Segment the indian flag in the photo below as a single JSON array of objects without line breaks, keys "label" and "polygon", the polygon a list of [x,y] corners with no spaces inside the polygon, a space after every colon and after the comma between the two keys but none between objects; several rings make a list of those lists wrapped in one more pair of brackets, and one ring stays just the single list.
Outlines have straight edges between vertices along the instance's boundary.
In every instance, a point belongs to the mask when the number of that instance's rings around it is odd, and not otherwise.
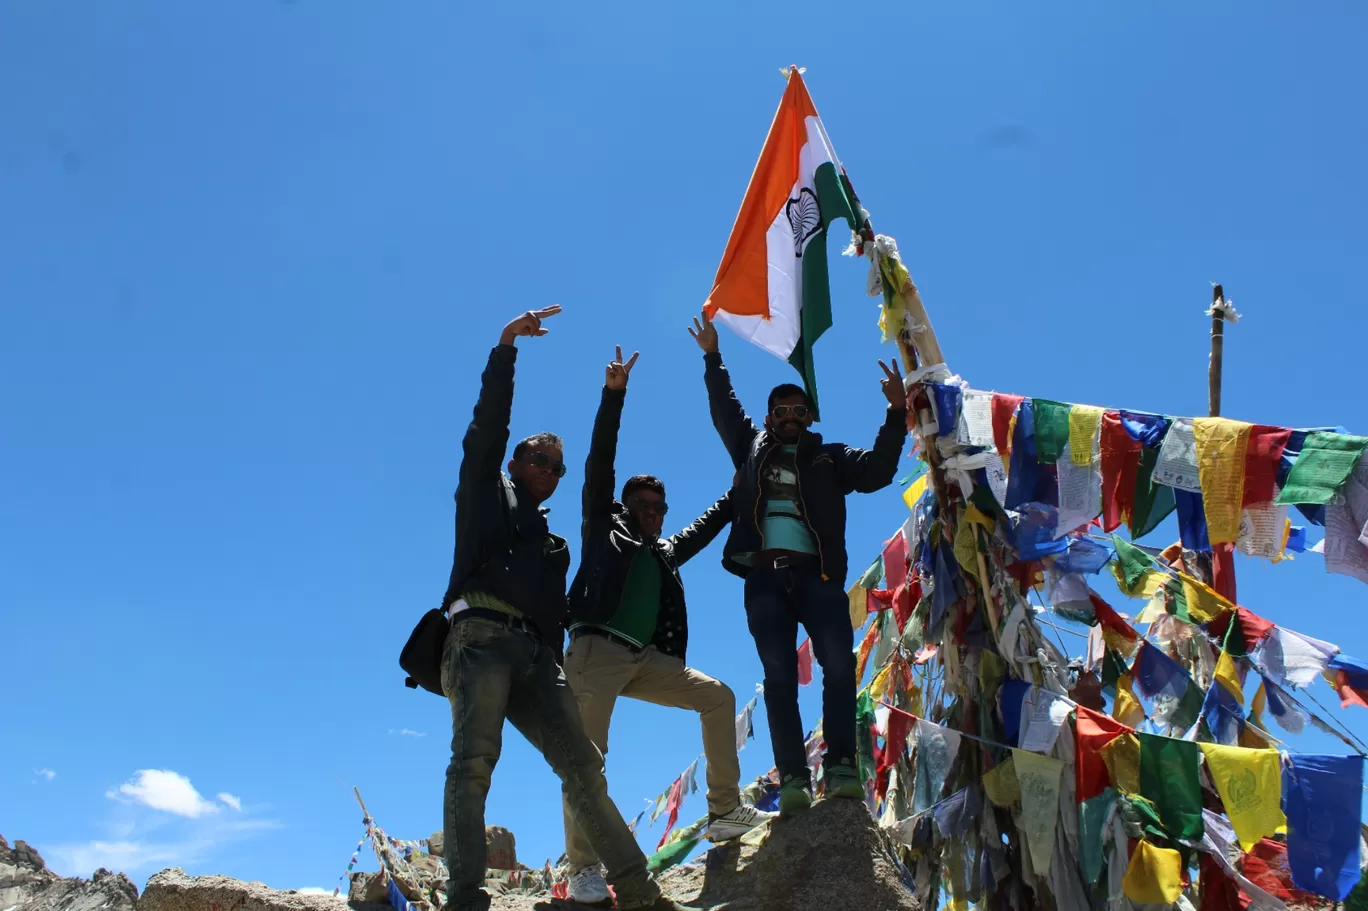
[{"label": "indian flag", "polygon": [[861,209],[797,67],[790,67],[785,91],[749,185],[704,310],[708,316],[729,326],[735,333],[786,360],[803,376],[808,395],[816,406],[816,388],[811,345],[832,324],[827,259],[827,226],[841,217],[854,229],[862,228]]}]

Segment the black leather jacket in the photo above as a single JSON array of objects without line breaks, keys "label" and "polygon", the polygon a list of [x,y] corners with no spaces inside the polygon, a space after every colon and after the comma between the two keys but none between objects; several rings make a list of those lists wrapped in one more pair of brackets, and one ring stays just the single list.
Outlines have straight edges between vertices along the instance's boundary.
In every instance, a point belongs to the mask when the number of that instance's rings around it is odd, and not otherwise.
[{"label": "black leather jacket", "polygon": [[624,505],[615,499],[615,454],[625,392],[604,388],[586,464],[583,498],[582,546],[580,567],[570,587],[571,620],[595,625],[609,622],[618,609],[630,565],[642,547],[652,547],[662,570],[661,606],[652,645],[665,654],[685,659],[688,635],[687,612],[679,567],[704,549],[732,519],[730,496],[725,495],[688,527],[672,537],[648,542]]}]

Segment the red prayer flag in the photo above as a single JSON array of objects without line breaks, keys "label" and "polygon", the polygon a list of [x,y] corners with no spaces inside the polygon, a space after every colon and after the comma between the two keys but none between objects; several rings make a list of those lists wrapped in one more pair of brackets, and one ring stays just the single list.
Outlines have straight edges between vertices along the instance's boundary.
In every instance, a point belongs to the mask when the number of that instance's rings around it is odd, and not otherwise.
[{"label": "red prayer flag", "polygon": [[665,829],[657,848],[657,852],[663,847],[673,827],[677,822],[682,801],[682,787],[683,779],[682,774],[672,785],[669,794],[666,807],[669,813]]},{"label": "red prayer flag", "polygon": [[1261,504],[1273,501],[1275,483],[1282,454],[1290,438],[1291,429],[1256,425],[1250,431],[1246,452],[1243,504]]},{"label": "red prayer flag", "polygon": [[991,406],[994,443],[1001,457],[1006,461],[1010,452],[1009,437],[1009,430],[1011,423],[1011,419],[1017,408],[1024,400],[1023,396],[994,393]]},{"label": "red prayer flag", "polygon": [[885,745],[878,766],[879,772],[892,767],[905,751],[908,737],[916,721],[915,716],[904,711],[888,706],[889,712],[885,734]]},{"label": "red prayer flag", "polygon": [[905,585],[899,587],[893,594],[892,605],[899,631],[902,632],[921,597],[922,592],[919,579],[914,577]]},{"label": "red prayer flag", "polygon": [[1128,623],[1096,593],[1090,590],[1089,594],[1090,600],[1094,608],[1095,615],[1103,629],[1119,634],[1128,641],[1136,641],[1138,637],[1136,630]]},{"label": "red prayer flag", "polygon": [[798,648],[797,653],[798,681],[799,685],[809,685],[813,679],[813,656],[811,639],[807,638]]},{"label": "red prayer flag", "polygon": [[1102,418],[1100,444],[1103,508],[1103,529],[1109,533],[1119,527],[1132,512],[1142,444],[1137,440],[1133,440],[1125,430],[1118,412],[1105,412]]},{"label": "red prayer flag", "polygon": [[1351,683],[1350,676],[1346,671],[1337,669],[1334,688],[1341,697],[1341,708],[1347,708],[1352,705],[1356,705],[1368,708],[1368,691],[1354,688]]},{"label": "red prayer flag", "polygon": [[887,589],[894,591],[906,583],[908,574],[908,544],[900,527],[897,532],[885,543],[882,555],[885,579],[884,583]]},{"label": "red prayer flag", "polygon": [[1234,560],[1234,544],[1230,542],[1212,544],[1213,555],[1212,560],[1212,588],[1219,594],[1233,604],[1236,600],[1236,586]]},{"label": "red prayer flag", "polygon": [[1102,748],[1118,736],[1134,730],[1108,716],[1079,705],[1076,709],[1075,737],[1076,741],[1076,800],[1080,803],[1102,793],[1111,782],[1107,767],[1101,755]]}]

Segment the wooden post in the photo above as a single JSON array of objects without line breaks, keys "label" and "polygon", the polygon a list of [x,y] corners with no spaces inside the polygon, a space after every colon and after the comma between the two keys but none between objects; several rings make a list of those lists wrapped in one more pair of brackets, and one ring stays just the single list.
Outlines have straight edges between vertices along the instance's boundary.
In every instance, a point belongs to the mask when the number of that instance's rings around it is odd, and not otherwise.
[{"label": "wooden post", "polygon": [[370,821],[372,818],[367,810],[358,788],[354,786],[353,791],[357,801],[363,811],[363,816],[366,821]]},{"label": "wooden post", "polygon": [[1225,305],[1222,284],[1213,285],[1211,339],[1209,370],[1209,417],[1220,417],[1221,405],[1223,355],[1223,329],[1225,318]]}]

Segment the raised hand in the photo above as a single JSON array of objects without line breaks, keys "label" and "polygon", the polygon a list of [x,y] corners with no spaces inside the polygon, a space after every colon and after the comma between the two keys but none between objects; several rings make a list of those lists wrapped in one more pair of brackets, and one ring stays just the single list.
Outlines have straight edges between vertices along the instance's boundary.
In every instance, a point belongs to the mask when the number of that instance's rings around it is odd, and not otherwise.
[{"label": "raised hand", "polygon": [[881,383],[884,394],[891,406],[898,409],[905,409],[907,405],[906,390],[903,379],[896,359],[891,358],[892,370],[880,359],[879,364],[885,375]]},{"label": "raised hand", "polygon": [[692,327],[688,328],[689,334],[705,353],[714,353],[718,351],[718,333],[713,323],[704,310],[699,317],[694,318]]},{"label": "raised hand", "polygon": [[562,309],[560,305],[553,305],[543,309],[528,311],[513,320],[504,327],[500,339],[500,344],[513,344],[515,339],[519,337],[537,337],[546,335],[549,331],[541,326],[543,320],[560,313]]},{"label": "raised hand", "polygon": [[626,389],[630,373],[639,356],[639,352],[634,352],[630,359],[624,363],[621,346],[616,346],[616,354],[614,360],[607,365],[605,376],[605,386],[609,389],[622,391]]}]

